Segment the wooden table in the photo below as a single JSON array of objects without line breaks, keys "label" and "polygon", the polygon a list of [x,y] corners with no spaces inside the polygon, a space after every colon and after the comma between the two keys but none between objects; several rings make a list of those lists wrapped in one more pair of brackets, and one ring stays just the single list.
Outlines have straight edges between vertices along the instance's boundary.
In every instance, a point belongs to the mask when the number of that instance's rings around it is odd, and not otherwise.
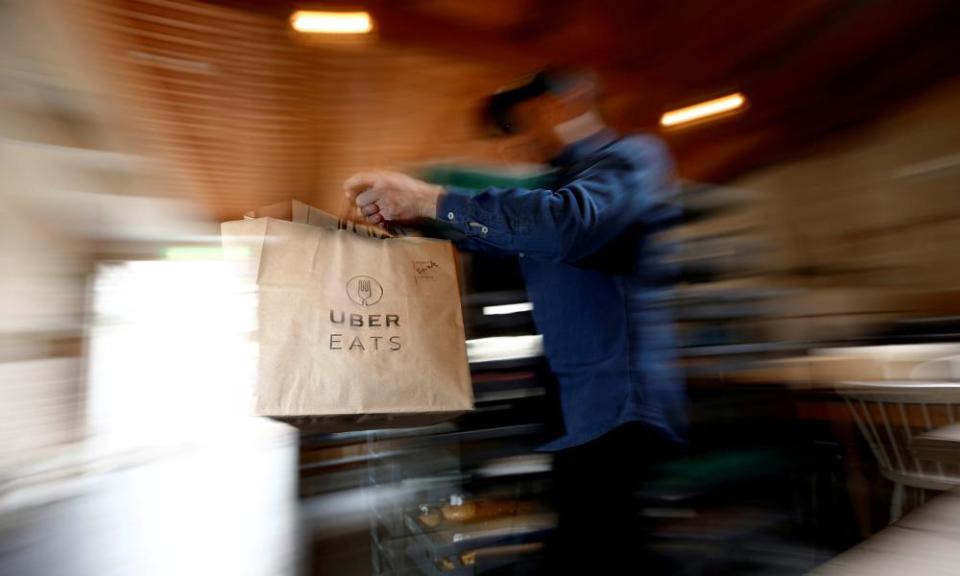
[{"label": "wooden table", "polygon": [[935,429],[918,436],[913,439],[910,446],[911,451],[918,459],[953,464],[960,464],[960,423]]}]

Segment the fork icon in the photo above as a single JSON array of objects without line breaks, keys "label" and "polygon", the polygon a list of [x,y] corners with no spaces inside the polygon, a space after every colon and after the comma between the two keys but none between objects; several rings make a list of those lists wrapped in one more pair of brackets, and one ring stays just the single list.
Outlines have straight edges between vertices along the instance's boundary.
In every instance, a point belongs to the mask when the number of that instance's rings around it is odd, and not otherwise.
[{"label": "fork icon", "polygon": [[369,300],[373,295],[372,285],[370,279],[358,279],[358,296],[361,301],[362,305],[367,306],[369,305]]}]

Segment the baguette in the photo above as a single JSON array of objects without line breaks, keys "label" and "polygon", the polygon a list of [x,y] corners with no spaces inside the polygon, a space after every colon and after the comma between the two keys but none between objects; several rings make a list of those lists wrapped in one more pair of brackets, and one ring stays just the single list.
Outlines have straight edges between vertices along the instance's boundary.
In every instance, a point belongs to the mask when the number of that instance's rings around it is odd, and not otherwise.
[{"label": "baguette", "polygon": [[446,521],[465,522],[483,520],[509,515],[523,514],[533,512],[536,507],[534,503],[514,500],[492,500],[488,501],[470,501],[458,506],[448,505],[441,507],[441,513]]}]

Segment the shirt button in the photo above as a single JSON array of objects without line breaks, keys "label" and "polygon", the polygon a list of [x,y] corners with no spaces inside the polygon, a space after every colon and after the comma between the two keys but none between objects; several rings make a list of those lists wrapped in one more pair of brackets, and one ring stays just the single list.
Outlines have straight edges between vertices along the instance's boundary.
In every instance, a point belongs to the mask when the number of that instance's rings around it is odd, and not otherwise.
[{"label": "shirt button", "polygon": [[452,221],[455,220],[455,215],[452,211],[447,214],[447,216],[448,220]]},{"label": "shirt button", "polygon": [[485,234],[488,232],[488,228],[485,226],[484,225],[481,229],[481,231],[484,235]]}]

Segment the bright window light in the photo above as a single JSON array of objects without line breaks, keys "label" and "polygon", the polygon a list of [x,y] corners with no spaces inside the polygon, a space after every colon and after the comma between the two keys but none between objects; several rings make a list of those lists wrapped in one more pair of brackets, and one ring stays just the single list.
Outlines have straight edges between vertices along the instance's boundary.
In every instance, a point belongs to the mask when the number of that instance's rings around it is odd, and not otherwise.
[{"label": "bright window light", "polygon": [[93,323],[90,329],[89,385],[87,421],[99,447],[109,452],[198,441],[235,425],[246,426],[256,377],[257,347],[251,336],[257,329],[257,294],[241,263],[219,260],[168,260],[105,263],[98,269],[93,292]]},{"label": "bright window light", "polygon": [[742,108],[746,102],[745,96],[741,93],[734,93],[729,95],[666,112],[661,117],[660,124],[665,127],[675,126],[700,120],[726,113]]},{"label": "bright window light", "polygon": [[373,23],[369,13],[365,11],[344,12],[326,11],[296,11],[291,18],[291,25],[297,31],[305,33],[330,34],[362,34],[369,33],[373,27]]}]

